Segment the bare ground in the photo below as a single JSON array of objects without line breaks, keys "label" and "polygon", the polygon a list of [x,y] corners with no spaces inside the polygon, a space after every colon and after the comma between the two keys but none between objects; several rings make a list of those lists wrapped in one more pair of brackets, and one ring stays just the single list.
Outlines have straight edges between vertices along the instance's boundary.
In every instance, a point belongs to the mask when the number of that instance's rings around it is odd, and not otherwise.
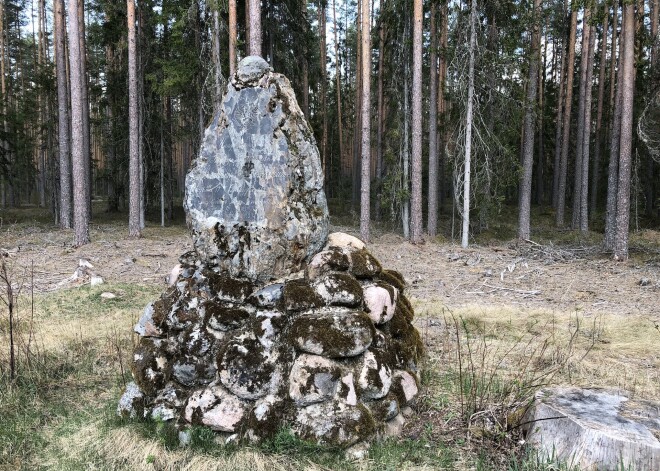
[{"label": "bare ground", "polygon": [[[616,263],[593,246],[561,246],[541,245],[534,242],[513,242],[463,249],[456,245],[431,243],[415,246],[394,234],[383,234],[373,240],[369,247],[384,266],[401,271],[409,282],[408,296],[422,302],[433,302],[452,308],[468,305],[515,305],[523,308],[568,311],[578,310],[587,315],[603,313],[648,316],[649,320],[660,322],[660,246],[648,248],[625,263]],[[148,227],[140,240],[129,239],[123,226],[111,223],[93,226],[91,233],[93,243],[77,249],[71,246],[72,233],[37,226],[12,226],[0,231],[0,248],[8,252],[17,265],[27,267],[34,263],[35,289],[42,292],[55,290],[70,285],[66,280],[72,275],[82,258],[95,266],[92,270],[106,281],[161,285],[181,254],[191,249],[191,242],[186,229],[180,226],[166,228]],[[352,232],[351,228],[339,227],[334,229]]]}]

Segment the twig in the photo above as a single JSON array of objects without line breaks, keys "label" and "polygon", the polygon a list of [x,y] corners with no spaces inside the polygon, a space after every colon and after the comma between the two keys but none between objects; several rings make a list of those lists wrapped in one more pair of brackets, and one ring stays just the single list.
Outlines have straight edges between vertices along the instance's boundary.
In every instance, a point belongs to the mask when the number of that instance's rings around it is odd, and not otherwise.
[{"label": "twig", "polygon": [[530,290],[532,291],[525,290],[521,290],[505,287],[496,286],[487,284],[488,283],[484,283],[483,286],[490,288],[494,290],[498,290],[514,292],[514,293],[526,295],[536,295],[541,294],[541,290]]}]

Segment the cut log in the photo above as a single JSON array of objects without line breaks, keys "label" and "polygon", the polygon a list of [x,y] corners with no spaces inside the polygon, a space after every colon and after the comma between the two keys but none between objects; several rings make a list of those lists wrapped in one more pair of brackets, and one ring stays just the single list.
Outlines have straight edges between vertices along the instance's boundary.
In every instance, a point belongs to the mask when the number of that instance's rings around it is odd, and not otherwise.
[{"label": "cut log", "polygon": [[630,394],[620,391],[604,389],[583,389],[571,387],[544,388],[536,393],[535,400],[524,421],[529,444],[536,447],[542,455],[555,458],[581,470],[618,470],[623,469],[646,470],[660,470],[660,403],[630,398]]}]

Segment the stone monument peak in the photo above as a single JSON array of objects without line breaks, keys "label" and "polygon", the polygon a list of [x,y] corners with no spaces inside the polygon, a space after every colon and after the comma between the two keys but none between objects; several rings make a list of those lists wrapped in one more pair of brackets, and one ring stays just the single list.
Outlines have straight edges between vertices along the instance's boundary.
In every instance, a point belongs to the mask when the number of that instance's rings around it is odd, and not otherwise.
[{"label": "stone monument peak", "polygon": [[249,56],[242,60],[230,82],[219,112],[205,133],[199,155],[186,178],[185,210],[197,253],[206,264],[231,275],[262,281],[273,279],[301,270],[314,254],[324,246],[328,232],[328,211],[323,185],[323,174],[318,150],[312,133],[297,102],[289,81],[283,75],[272,72],[266,61],[259,57]]},{"label": "stone monument peak", "polygon": [[345,233],[328,234],[328,214],[319,155],[313,135],[297,103],[288,79],[274,72],[262,58],[245,57],[229,83],[221,107],[205,134],[199,155],[186,178],[185,207],[195,249],[181,257],[166,291],[146,308],[134,330],[140,336],[131,365],[134,382],[128,385],[119,403],[118,414],[139,418],[157,418],[175,425],[184,439],[192,424],[214,429],[219,439],[260,441],[286,426],[303,439],[344,447],[367,443],[376,436],[398,432],[404,419],[401,411],[417,396],[422,342],[413,324],[414,310],[405,295],[405,280],[399,272],[383,269],[362,241]]}]

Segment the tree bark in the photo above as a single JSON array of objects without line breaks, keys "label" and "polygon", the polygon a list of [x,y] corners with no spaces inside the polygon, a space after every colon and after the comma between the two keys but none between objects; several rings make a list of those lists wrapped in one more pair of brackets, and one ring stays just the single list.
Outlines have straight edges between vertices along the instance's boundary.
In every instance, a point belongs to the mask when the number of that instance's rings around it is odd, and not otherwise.
[{"label": "tree bark", "polygon": [[590,209],[590,213],[592,221],[597,207],[600,172],[600,158],[602,150],[604,138],[602,130],[602,126],[604,105],[605,81],[607,61],[606,62],[607,48],[607,40],[609,13],[605,4],[606,10],[603,19],[601,40],[600,63],[598,83],[598,96],[595,138],[595,145],[592,172],[592,177]]},{"label": "tree bark", "polygon": [[585,6],[583,21],[583,26],[581,46],[580,78],[578,104],[577,127],[574,179],[573,204],[572,219],[572,229],[578,229],[580,225],[582,186],[582,177],[584,157],[584,152],[585,133],[585,120],[587,79],[589,68],[589,50],[591,30],[589,23],[591,16],[591,10],[589,6]]},{"label": "tree bark", "polygon": [[309,63],[307,58],[308,52],[306,43],[307,41],[307,29],[308,25],[307,12],[307,0],[300,0],[300,21],[303,27],[303,39],[298,46],[301,52],[301,55],[299,59],[302,66],[302,86],[301,86],[303,94],[302,105],[302,111],[307,120],[309,120]]},{"label": "tree bark", "polygon": [[248,0],[249,12],[249,55],[262,57],[262,50],[261,52],[262,43],[261,20],[261,15],[260,0]]},{"label": "tree bark", "polygon": [[327,48],[326,41],[326,5],[325,0],[319,0],[319,18],[320,42],[321,90],[321,94],[322,132],[321,152],[322,160],[322,164],[324,175],[324,185],[327,181],[328,176],[327,155],[328,134],[327,105],[327,56],[326,52]]},{"label": "tree bark", "polygon": [[545,137],[545,115],[544,102],[547,60],[547,35],[545,38],[542,54],[539,50],[541,57],[539,60],[540,68],[538,76],[538,107],[539,111],[538,116],[538,131],[539,141],[537,147],[537,160],[536,187],[536,203],[540,206],[544,205],[545,193]]},{"label": "tree bark", "polygon": [[229,43],[228,47],[229,63],[229,72],[230,76],[234,75],[236,68],[236,53],[237,31],[237,21],[236,4],[236,0],[228,0],[229,20]]},{"label": "tree bark", "polygon": [[422,59],[423,7],[422,0],[414,0],[413,55],[412,111],[412,175],[411,182],[412,186],[411,211],[411,243],[416,244],[423,242],[422,234],[423,230],[422,213],[422,91]]},{"label": "tree bark", "polygon": [[370,104],[371,92],[370,88],[371,80],[371,54],[370,7],[369,0],[362,0],[362,23],[361,21],[362,56],[361,65],[362,63],[361,124],[361,142],[362,158],[361,167],[361,207],[360,230],[362,239],[367,243],[370,239],[370,213],[371,145]]},{"label": "tree bark", "polygon": [[468,70],[468,91],[466,121],[464,171],[463,194],[462,236],[462,247],[467,249],[469,238],[470,204],[471,164],[472,130],[473,123],[474,79],[475,53],[476,44],[477,8],[476,0],[471,0],[470,17],[469,69]]},{"label": "tree bark", "polygon": [[[381,15],[379,27],[379,51],[378,74],[378,81],[377,114],[378,112],[377,121],[376,178],[378,193],[375,202],[375,216],[377,221],[380,221],[381,215],[381,203],[383,167],[383,150],[384,116],[384,93],[383,89],[384,83],[384,65],[385,43],[385,27],[383,19]],[[381,13],[384,6],[384,1],[381,4]]]},{"label": "tree bark", "polygon": [[650,29],[652,42],[651,51],[651,66],[656,69],[660,66],[660,38],[658,35],[659,24],[660,8],[660,0],[652,0],[653,6],[651,13],[651,20]]},{"label": "tree bark", "polygon": [[214,113],[219,111],[222,98],[222,71],[221,62],[220,39],[221,30],[220,29],[220,24],[218,6],[213,7],[213,19],[214,23],[213,34],[213,59],[215,67],[215,90],[214,109]]},{"label": "tree bark", "polygon": [[129,83],[129,236],[135,238],[141,237],[140,216],[140,173],[139,150],[139,127],[138,104],[137,81],[137,56],[135,5],[134,0],[127,0],[128,38],[128,61]]},{"label": "tree bark", "polygon": [[84,147],[84,133],[83,90],[84,84],[81,63],[84,59],[84,53],[81,49],[80,37],[82,33],[79,26],[79,12],[77,0],[68,0],[69,32],[68,40],[69,44],[71,92],[72,159],[73,208],[74,246],[81,246],[89,243],[89,192],[85,186],[89,184],[88,169],[84,161],[85,156]]},{"label": "tree bark", "polygon": [[[617,203],[619,172],[619,154],[621,130],[623,90],[622,86],[623,82],[623,58],[625,43],[625,38],[622,31],[619,41],[619,49],[616,93],[612,118],[610,153],[610,159],[608,167],[608,183],[607,202],[605,227],[604,246],[605,250],[613,250],[616,230],[617,212]],[[615,6],[614,11],[615,19],[618,15],[618,7]]]},{"label": "tree bark", "polygon": [[438,121],[440,128],[440,133],[438,141],[439,177],[439,211],[441,213],[446,192],[445,163],[445,150],[448,140],[449,132],[449,128],[447,124],[447,103],[445,99],[445,90],[447,67],[448,33],[448,3],[443,1],[440,12],[442,24],[441,29],[439,51],[439,71],[437,104],[438,108]]},{"label": "tree bark", "polygon": [[589,161],[590,157],[592,98],[593,77],[595,42],[595,26],[591,26],[590,30],[590,39],[588,51],[588,62],[585,97],[585,109],[583,133],[582,179],[580,187],[579,226],[580,231],[584,233],[588,232],[588,200],[589,178]]},{"label": "tree bark", "polygon": [[577,7],[576,0],[572,4],[571,22],[568,47],[565,102],[562,129],[562,145],[559,174],[556,215],[556,225],[561,228],[564,224],[565,214],[565,202],[568,159],[570,132],[574,72],[575,52],[575,43],[577,24]]},{"label": "tree bark", "polygon": [[336,12],[336,0],[333,0],[333,19],[334,39],[335,61],[336,96],[337,104],[338,130],[340,165],[340,171],[343,177],[347,175],[347,171],[345,159],[343,135],[341,95],[341,68],[339,52],[338,32],[338,28]]},{"label": "tree bark", "polygon": [[80,49],[80,71],[82,83],[82,107],[83,119],[82,123],[83,143],[83,162],[85,166],[85,170],[86,182],[83,184],[86,192],[86,210],[90,220],[92,216],[92,181],[93,183],[90,148],[90,125],[89,102],[88,86],[87,67],[86,40],[85,23],[84,0],[78,0],[79,45]]},{"label": "tree bark", "polygon": [[527,86],[526,107],[524,121],[523,164],[523,171],[520,186],[520,198],[519,219],[518,238],[525,239],[530,239],[530,219],[532,184],[532,175],[534,156],[534,148],[535,132],[534,125],[536,121],[536,106],[538,82],[539,55],[540,43],[540,30],[541,0],[534,0],[533,27],[529,64],[529,77]]},{"label": "tree bark", "polygon": [[438,205],[438,199],[437,194],[438,188],[437,123],[437,94],[438,96],[437,83],[438,74],[437,65],[437,39],[436,16],[437,5],[435,0],[431,0],[430,25],[430,58],[429,81],[429,169],[428,196],[428,215],[427,232],[430,237],[435,237],[437,233]]},{"label": "tree bark", "polygon": [[616,230],[614,240],[614,260],[623,261],[628,260],[628,245],[630,201],[630,187],[632,152],[633,124],[633,109],[635,70],[634,66],[635,52],[635,6],[631,3],[624,3],[623,45],[622,54],[623,60],[621,114],[621,126],[619,148],[619,169],[617,194]]},{"label": "tree bark", "polygon": [[[72,189],[71,172],[69,100],[65,45],[66,37],[64,6],[64,0],[55,0],[54,7],[54,25],[58,105],[59,145],[60,188],[59,219],[61,228],[67,229],[72,227]],[[2,81],[4,90],[4,72]]]},{"label": "tree bark", "polygon": [[[562,141],[563,107],[565,103],[565,92],[566,70],[567,62],[566,58],[568,51],[568,38],[564,37],[565,42],[562,47],[559,78],[559,88],[557,97],[556,131],[555,134],[555,147],[553,171],[552,204],[553,208],[557,208],[561,155],[563,146]],[[564,6],[564,11],[567,9]]]}]

